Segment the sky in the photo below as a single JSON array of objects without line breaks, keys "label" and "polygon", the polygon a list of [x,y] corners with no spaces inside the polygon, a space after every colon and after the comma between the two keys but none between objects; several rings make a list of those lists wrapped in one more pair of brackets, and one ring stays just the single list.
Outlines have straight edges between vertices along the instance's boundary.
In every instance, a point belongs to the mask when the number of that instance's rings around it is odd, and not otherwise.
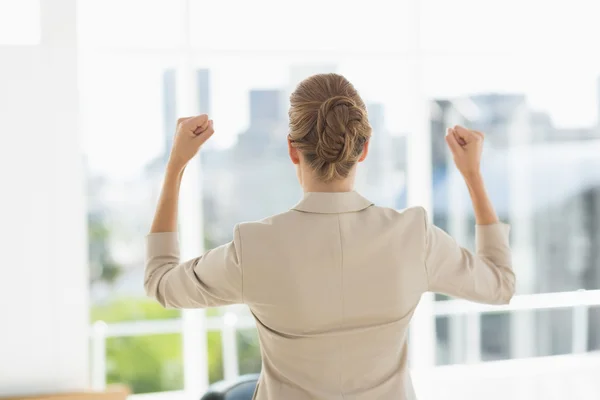
[{"label": "sky", "polygon": [[[316,69],[333,66],[352,81],[366,100],[383,103],[386,109],[386,126],[394,133],[406,132],[415,102],[437,97],[453,97],[482,92],[525,93],[532,107],[549,113],[556,125],[565,127],[588,126],[596,123],[600,55],[596,54],[595,38],[600,37],[596,2],[592,0],[572,0],[567,3],[535,0],[452,0],[380,0],[362,1],[322,0],[286,1],[277,0],[227,1],[182,0],[82,0],[78,2],[78,20],[82,138],[89,165],[96,172],[113,176],[135,176],[143,165],[163,151],[164,138],[163,123],[162,73],[167,68],[188,63],[211,70],[211,111],[217,132],[211,144],[219,148],[231,145],[248,123],[248,91],[253,88],[292,88],[298,78],[290,72],[292,65]],[[39,2],[32,0],[0,0],[0,46],[10,40],[26,43],[39,35],[39,26],[30,22],[39,16]],[[414,80],[420,75],[422,92],[415,91]]]}]

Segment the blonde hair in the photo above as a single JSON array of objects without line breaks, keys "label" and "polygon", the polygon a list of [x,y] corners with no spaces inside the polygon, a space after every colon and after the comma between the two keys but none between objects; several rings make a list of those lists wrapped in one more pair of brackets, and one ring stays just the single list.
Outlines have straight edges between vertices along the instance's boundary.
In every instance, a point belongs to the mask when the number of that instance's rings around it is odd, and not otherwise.
[{"label": "blonde hair", "polygon": [[361,156],[365,143],[369,140],[372,130],[368,120],[366,106],[354,87],[344,76],[331,73],[314,75],[302,81],[290,97],[289,121],[290,127],[289,138],[293,146],[301,152],[305,160],[317,174],[320,180],[327,182],[347,177],[352,168]]}]

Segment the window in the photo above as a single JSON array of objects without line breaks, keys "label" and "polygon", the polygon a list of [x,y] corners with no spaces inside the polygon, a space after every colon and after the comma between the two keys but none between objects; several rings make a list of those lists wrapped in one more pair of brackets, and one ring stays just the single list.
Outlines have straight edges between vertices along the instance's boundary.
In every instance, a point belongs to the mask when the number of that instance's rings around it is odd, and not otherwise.
[{"label": "window", "polygon": [[[593,3],[582,1],[577,3],[524,1],[492,2],[422,0],[420,24],[424,90],[430,110],[434,222],[456,237],[459,242],[474,246],[473,216],[467,192],[442,141],[446,126],[461,124],[486,132],[486,145],[482,164],[488,190],[501,218],[512,225],[511,237],[519,294],[562,292],[597,288],[600,281],[596,259],[599,189],[598,160],[592,153],[597,150],[600,137],[600,60],[590,52],[598,25],[588,17]],[[576,309],[550,309],[544,310],[442,317],[436,319],[437,362],[446,364],[570,353],[576,340]],[[582,346],[595,349],[598,325],[597,314],[584,310],[588,341]]]},{"label": "window", "polygon": [[[145,296],[143,287],[144,237],[149,230],[150,218],[157,200],[161,177],[159,171],[164,162],[163,108],[164,100],[161,84],[167,64],[156,58],[116,54],[98,54],[84,53],[80,60],[81,111],[87,169],[89,249],[91,274],[90,291],[92,307],[92,321],[103,321],[110,325],[138,321],[169,321],[182,315],[179,310],[165,310],[155,302]],[[182,341],[180,332],[167,332],[159,334],[109,336],[106,342],[106,382],[111,383],[126,383],[137,393],[183,389]]]},{"label": "window", "polygon": [[[181,206],[183,253],[190,256],[230,240],[236,222],[259,219],[290,209],[301,196],[286,150],[288,96],[297,82],[315,72],[338,72],[350,78],[365,99],[374,131],[370,154],[359,174],[357,188],[378,204],[399,209],[417,203],[428,207],[434,222],[467,247],[474,248],[475,222],[465,185],[454,168],[443,138],[447,126],[462,124],[486,133],[483,171],[490,195],[502,219],[511,224],[519,294],[541,295],[597,288],[600,284],[598,257],[600,222],[599,127],[600,59],[594,55],[592,38],[599,37],[590,1],[548,3],[534,0],[499,2],[420,0],[379,0],[367,4],[341,1],[284,3],[264,0],[249,2],[112,0],[79,2],[81,110],[88,173],[91,285],[94,320],[107,323],[94,343],[105,343],[106,365],[99,372],[98,384],[121,382],[132,385],[136,393],[183,389],[200,395],[205,384],[242,373],[259,372],[260,356],[251,317],[245,306],[203,311],[165,311],[143,296],[143,237],[148,230],[178,115],[207,112],[213,117],[217,133],[202,150],[197,164],[187,174]],[[517,311],[490,309],[467,312],[470,306],[441,296],[425,295],[414,323],[413,359],[426,366],[559,354],[600,348],[598,311],[576,303],[545,309],[529,297],[532,307]],[[153,365],[139,382],[123,360],[144,360]],[[535,297],[558,304],[554,297]]]},{"label": "window", "polygon": [[[106,376],[97,371],[98,384],[122,382],[130,385],[136,393],[173,390],[227,378],[233,374],[259,372],[260,358],[254,325],[238,324],[233,335],[224,320],[247,321],[251,316],[243,306],[205,312],[163,310],[143,294],[143,238],[148,231],[178,115],[207,112],[214,118],[217,133],[201,151],[198,169],[187,174],[184,184],[191,192],[182,196],[182,251],[191,257],[199,255],[203,248],[210,248],[231,240],[234,225],[240,221],[260,219],[289,209],[302,197],[286,148],[288,96],[300,80],[319,71],[344,73],[355,84],[367,104],[375,139],[356,183],[361,191],[379,204],[402,209],[407,202],[406,163],[410,94],[400,89],[408,86],[409,72],[405,57],[391,44],[405,26],[388,23],[379,25],[366,35],[354,35],[342,22],[312,21],[350,40],[322,41],[322,34],[305,35],[301,29],[312,8],[299,8],[297,18],[291,20],[298,32],[283,43],[265,27],[277,19],[264,16],[264,22],[234,16],[229,20],[214,17],[224,9],[214,2],[173,2],[126,2],[84,2],[79,9],[81,110],[88,174],[92,316],[102,334],[95,341],[106,340]],[[129,359],[151,364],[139,378],[130,373],[134,365],[123,362]],[[184,37],[186,18],[191,19],[189,48]],[[210,332],[196,332],[189,324],[200,328],[206,319]],[[237,1],[236,8],[242,16],[249,3]],[[345,11],[355,18],[363,8],[348,7]],[[228,33],[233,27],[248,34],[241,36]],[[154,335],[138,333],[137,327],[153,330]],[[279,2],[263,2],[264,7],[280,7]],[[138,21],[135,31],[129,28],[132,19]],[[206,350],[207,360],[201,359],[201,352]],[[205,21],[204,14],[214,15]]]}]

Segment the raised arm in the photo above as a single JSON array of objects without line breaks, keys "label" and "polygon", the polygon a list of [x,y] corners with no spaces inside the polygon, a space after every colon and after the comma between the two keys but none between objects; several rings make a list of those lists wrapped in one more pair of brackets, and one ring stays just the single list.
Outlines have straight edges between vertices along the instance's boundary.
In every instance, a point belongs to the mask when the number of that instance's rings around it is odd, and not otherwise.
[{"label": "raised arm", "polygon": [[147,294],[151,297],[156,298],[163,306],[173,308],[195,308],[217,306],[242,302],[241,250],[239,230],[236,226],[234,241],[209,251],[200,257],[180,263],[177,227],[179,190],[185,167],[198,151],[200,147],[214,132],[212,121],[205,115],[195,117],[179,119],[171,155],[166,170],[163,186],[150,233],[147,237],[147,248],[144,286]]},{"label": "raised arm", "polygon": [[163,185],[157,208],[155,214],[150,233],[177,232],[178,204],[180,185],[186,166],[199,150],[202,144],[207,141],[214,132],[212,120],[209,120],[206,114],[195,117],[178,119],[174,142],[166,169]]},{"label": "raised arm", "polygon": [[483,146],[484,136],[481,132],[467,129],[460,126],[448,129],[446,139],[448,145],[453,155],[455,164],[462,175],[468,188],[473,206],[477,225],[488,225],[498,223],[498,218],[494,208],[487,194],[482,176],[480,170],[480,162]]},{"label": "raised arm", "polygon": [[474,254],[463,248],[445,232],[432,224],[425,217],[426,237],[425,264],[429,282],[429,290],[478,302],[500,304],[509,302],[515,291],[515,276],[512,270],[511,252],[509,245],[509,226],[499,222],[495,211],[486,191],[480,171],[480,161],[484,136],[480,132],[468,130],[459,126],[447,130],[446,140],[451,150],[457,167],[465,179],[473,204],[476,220],[476,250]]}]

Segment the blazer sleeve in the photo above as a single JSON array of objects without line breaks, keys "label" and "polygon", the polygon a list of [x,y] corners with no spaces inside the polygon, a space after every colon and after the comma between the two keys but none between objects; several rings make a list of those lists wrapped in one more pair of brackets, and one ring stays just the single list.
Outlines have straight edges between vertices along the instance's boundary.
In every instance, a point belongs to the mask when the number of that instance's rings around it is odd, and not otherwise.
[{"label": "blazer sleeve", "polygon": [[166,308],[201,308],[243,303],[242,287],[243,289],[241,258],[241,240],[238,225],[234,231],[234,240],[226,244],[213,249],[201,256],[181,263],[177,233],[171,232],[149,234],[146,239],[147,244],[146,253],[145,279],[144,284],[147,295],[155,299]]},{"label": "blazer sleeve", "polygon": [[426,240],[425,251],[425,267],[428,280],[429,291],[436,292],[477,302],[492,304],[507,304],[515,293],[515,275],[512,269],[511,251],[509,245],[509,225],[498,223],[487,225],[476,225],[476,249],[475,254],[460,246],[454,239],[441,229],[430,223],[425,213]]}]

